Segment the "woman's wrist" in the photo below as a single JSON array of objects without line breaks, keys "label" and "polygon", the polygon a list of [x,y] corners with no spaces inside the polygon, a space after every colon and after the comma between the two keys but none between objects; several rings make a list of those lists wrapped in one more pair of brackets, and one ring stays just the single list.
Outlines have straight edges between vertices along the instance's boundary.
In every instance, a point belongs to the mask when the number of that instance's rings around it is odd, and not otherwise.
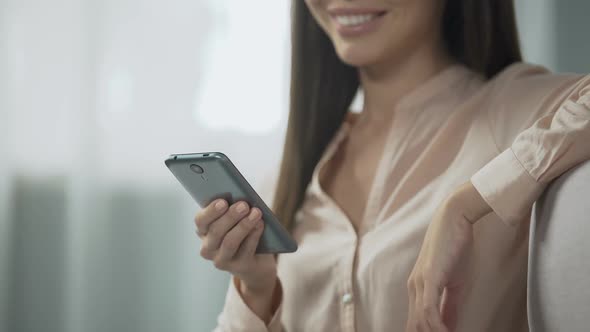
[{"label": "woman's wrist", "polygon": [[252,296],[261,297],[266,297],[271,296],[274,290],[276,283],[277,278],[275,277],[270,279],[264,283],[255,285],[247,283],[242,280],[239,280],[240,290],[241,294],[247,294]]},{"label": "woman's wrist", "polygon": [[264,285],[257,285],[256,287],[252,287],[249,285],[236,278],[236,286],[244,301],[253,312],[266,323],[268,324],[271,319],[273,314],[276,309],[273,304],[276,303],[278,278],[275,276],[274,280],[270,280]]},{"label": "woman's wrist", "polygon": [[459,187],[451,196],[448,201],[451,208],[461,213],[464,218],[470,223],[473,224],[489,213],[493,211],[489,205],[479,193],[470,181],[468,181]]}]

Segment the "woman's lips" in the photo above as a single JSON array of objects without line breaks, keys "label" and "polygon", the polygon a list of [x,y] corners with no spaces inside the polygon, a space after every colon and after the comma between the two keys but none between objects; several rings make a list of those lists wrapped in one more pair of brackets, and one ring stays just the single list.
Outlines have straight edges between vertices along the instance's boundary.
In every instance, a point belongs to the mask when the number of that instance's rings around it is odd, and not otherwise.
[{"label": "woman's lips", "polygon": [[351,37],[360,36],[375,30],[386,13],[387,11],[370,9],[333,9],[328,11],[336,26],[336,29],[341,36],[346,37]]}]

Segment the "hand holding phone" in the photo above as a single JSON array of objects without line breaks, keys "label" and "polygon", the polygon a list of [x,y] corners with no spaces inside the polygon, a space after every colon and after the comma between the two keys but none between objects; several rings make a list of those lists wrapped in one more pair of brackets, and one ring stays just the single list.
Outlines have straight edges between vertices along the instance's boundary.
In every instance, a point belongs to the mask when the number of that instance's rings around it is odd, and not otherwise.
[{"label": "hand holding phone", "polygon": [[259,289],[268,284],[267,279],[276,280],[276,264],[273,255],[254,255],[264,228],[261,211],[257,208],[250,208],[246,202],[242,201],[230,205],[223,199],[217,199],[196,214],[195,221],[198,235],[202,241],[200,254],[203,258],[213,261],[216,268],[230,272],[250,285],[250,288]]},{"label": "hand holding phone", "polygon": [[240,173],[227,156],[219,152],[210,152],[206,153],[182,154],[171,155],[166,161],[166,165],[178,180],[198,204],[203,208],[218,199],[222,198],[230,205],[243,200],[252,208],[256,208],[261,212],[264,225],[264,230],[256,249],[256,253],[279,253],[294,252],[297,248],[297,244],[269,208]]},{"label": "hand holding phone", "polygon": [[216,268],[232,273],[239,281],[239,289],[244,300],[253,311],[263,320],[268,321],[272,312],[271,306],[278,282],[275,255],[255,255],[260,253],[294,252],[297,248],[297,244],[279,222],[271,211],[226,156],[221,153],[200,153],[196,154],[172,155],[166,161],[166,165],[183,186],[203,209],[196,214],[195,221],[198,235],[201,239],[201,256],[213,262]]}]

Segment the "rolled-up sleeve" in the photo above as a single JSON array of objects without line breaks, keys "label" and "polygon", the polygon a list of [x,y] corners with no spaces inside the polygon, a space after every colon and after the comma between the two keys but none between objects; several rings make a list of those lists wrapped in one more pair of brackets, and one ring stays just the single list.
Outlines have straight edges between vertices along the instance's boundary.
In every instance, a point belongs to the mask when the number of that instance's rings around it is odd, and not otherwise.
[{"label": "rolled-up sleeve", "polygon": [[577,164],[590,159],[590,76],[552,76],[548,74],[532,73],[530,77],[515,79],[511,82],[505,82],[505,93],[500,93],[497,97],[502,99],[501,107],[490,109],[490,118],[492,130],[499,154],[474,175],[470,178],[474,186],[497,215],[508,224],[515,225],[529,213],[533,204],[541,194],[549,182]]},{"label": "rolled-up sleeve", "polygon": [[279,332],[283,330],[280,319],[282,308],[282,286],[279,279],[276,292],[278,293],[280,303],[271,320],[268,325],[261,319],[247,306],[238,290],[238,284],[239,280],[232,278],[227,293],[224,307],[221,313],[218,317],[218,325],[214,331],[217,332]]}]

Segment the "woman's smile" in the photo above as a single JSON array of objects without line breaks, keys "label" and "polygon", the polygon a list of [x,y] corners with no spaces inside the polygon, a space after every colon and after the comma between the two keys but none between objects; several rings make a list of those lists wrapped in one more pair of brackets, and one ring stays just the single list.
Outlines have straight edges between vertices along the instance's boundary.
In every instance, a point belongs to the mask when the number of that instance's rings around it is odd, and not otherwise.
[{"label": "woman's smile", "polygon": [[335,8],[327,10],[336,28],[336,31],[343,37],[356,37],[374,31],[379,25],[387,11],[377,9],[359,8]]}]

